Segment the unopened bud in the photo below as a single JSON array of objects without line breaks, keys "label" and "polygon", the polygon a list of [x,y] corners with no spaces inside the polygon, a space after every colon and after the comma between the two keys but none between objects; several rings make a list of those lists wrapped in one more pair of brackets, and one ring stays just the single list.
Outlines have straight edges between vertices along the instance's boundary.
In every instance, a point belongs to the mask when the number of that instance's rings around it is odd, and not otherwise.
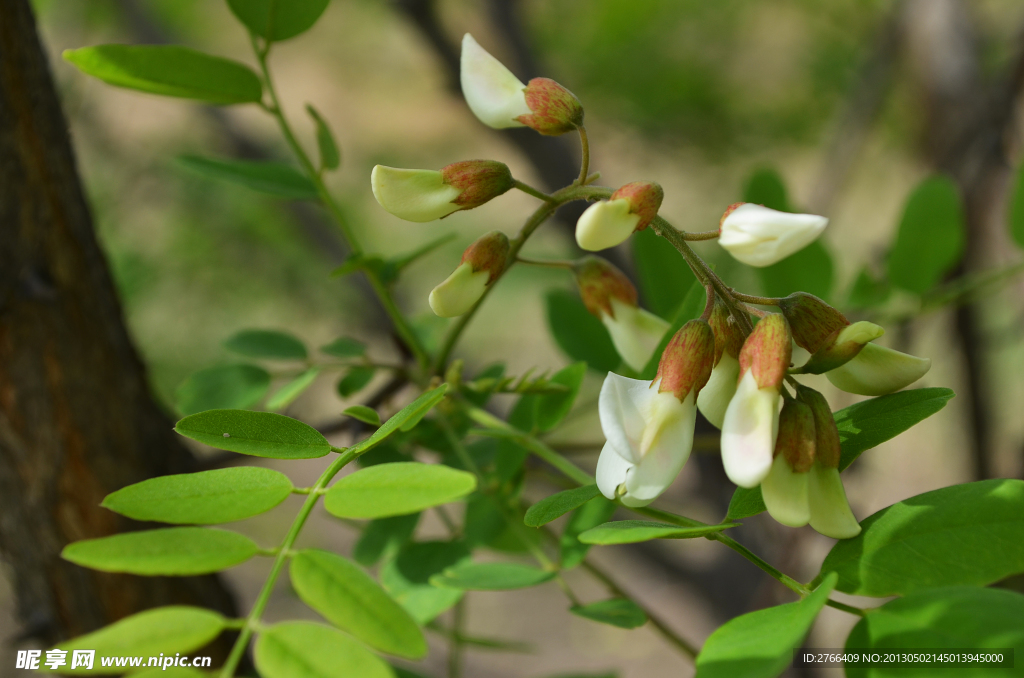
[{"label": "unopened bud", "polygon": [[860,354],[863,348],[870,342],[882,336],[885,332],[882,327],[866,321],[860,321],[847,326],[836,332],[826,340],[823,346],[816,351],[800,369],[800,372],[810,374],[822,374],[843,366]]},{"label": "unopened bud", "polygon": [[507,236],[499,231],[493,231],[481,237],[467,248],[464,252],[461,263],[450,276],[431,291],[428,301],[435,314],[441,317],[453,317],[462,315],[470,310],[484,294],[487,288],[504,270],[510,246]]},{"label": "unopened bud", "polygon": [[492,231],[480,237],[465,250],[460,262],[471,264],[474,273],[484,271],[489,274],[488,284],[492,282],[504,271],[510,249],[510,243],[508,238],[502,231]]},{"label": "unopened bud", "polygon": [[790,364],[792,348],[792,340],[787,320],[780,314],[771,313],[760,319],[753,331],[743,344],[739,358],[741,379],[748,370],[752,373],[759,388],[772,388],[777,391],[780,387]]},{"label": "unopened bud", "polygon": [[708,382],[713,368],[715,348],[715,339],[710,325],[705,321],[697,319],[688,322],[672,337],[663,352],[659,363],[656,380],[660,379],[659,392],[670,392],[682,402],[691,392],[697,395]]},{"label": "unopened bud", "polygon": [[573,269],[582,299],[589,312],[599,318],[604,314],[615,316],[610,300],[615,299],[626,305],[636,306],[638,297],[637,290],[630,280],[618,269],[607,261],[595,256],[587,256],[576,262]]},{"label": "unopened bud", "polygon": [[779,414],[778,433],[773,454],[774,458],[770,471],[761,483],[761,489],[766,508],[775,520],[783,524],[794,527],[806,525],[810,518],[808,495],[809,471],[814,467],[815,447],[814,419],[809,406],[787,397]]},{"label": "unopened bud", "polygon": [[745,337],[731,316],[731,312],[721,298],[716,295],[714,306],[710,315],[709,322],[715,337],[715,366],[721,362],[723,355],[727,355],[734,359],[738,359]]},{"label": "unopened bud", "polygon": [[803,292],[797,292],[778,300],[778,306],[789,323],[796,344],[813,354],[825,345],[826,341],[850,323],[843,314],[817,297]]},{"label": "unopened bud", "polygon": [[719,244],[735,258],[743,263],[756,267],[765,267],[780,261],[813,242],[827,226],[828,219],[822,216],[782,212],[751,203],[742,203],[731,205],[721,219]]},{"label": "unopened bud", "polygon": [[801,385],[798,389],[798,399],[808,407],[813,415],[815,434],[815,457],[818,463],[827,468],[833,469],[839,466],[841,451],[841,443],[837,426],[829,404],[823,395],[814,389]]},{"label": "unopened bud", "polygon": [[607,201],[599,201],[587,208],[578,220],[576,230],[576,241],[582,249],[589,251],[597,251],[613,247],[625,241],[633,232],[645,229],[656,217],[664,196],[663,189],[655,182],[634,182],[621,187],[613,193]]},{"label": "unopened bud", "polygon": [[544,135],[560,135],[574,130],[583,124],[584,112],[581,103],[573,93],[555,81],[547,78],[533,78],[527,85],[524,92],[526,103],[532,113],[516,117],[518,121]]},{"label": "unopened bud", "polygon": [[375,166],[371,175],[371,184],[374,196],[380,205],[391,214],[406,220],[416,222],[427,222],[444,217],[456,211],[477,207],[513,188],[514,181],[507,166],[497,161],[473,160],[454,163],[443,168],[439,171],[395,168],[379,165]]},{"label": "unopened bud", "polygon": [[782,455],[792,470],[798,473],[806,473],[814,463],[816,452],[816,421],[811,409],[807,404],[791,398],[786,398],[780,413],[778,436],[774,452],[775,456]]},{"label": "unopened bud", "polygon": [[440,169],[444,183],[459,190],[459,195],[453,202],[461,209],[466,210],[475,208],[505,193],[514,186],[514,180],[508,167],[503,163],[491,160],[469,160],[450,164]]}]

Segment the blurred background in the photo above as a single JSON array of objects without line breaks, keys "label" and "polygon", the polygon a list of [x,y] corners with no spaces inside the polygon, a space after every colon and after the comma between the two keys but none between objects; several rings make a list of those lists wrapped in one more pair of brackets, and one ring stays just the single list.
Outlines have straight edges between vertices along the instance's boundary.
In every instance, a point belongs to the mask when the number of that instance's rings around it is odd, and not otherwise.
[{"label": "blurred background", "polygon": [[[714,229],[725,207],[744,198],[830,217],[823,244],[789,273],[852,316],[887,324],[886,345],[934,360],[921,386],[949,386],[959,394],[940,414],[863,456],[845,477],[852,505],[859,519],[913,494],[978,478],[1024,476],[1024,386],[1018,376],[1024,366],[1024,287],[1012,274],[1022,258],[1012,227],[1020,117],[1016,104],[1024,78],[1024,4],[1014,0],[718,0],[392,0],[334,0],[312,31],[274,46],[271,62],[282,100],[307,149],[314,149],[314,127],[302,108],[313,103],[333,129],[342,151],[342,167],[327,180],[369,253],[400,255],[449,232],[455,238],[408,269],[395,294],[424,336],[438,338],[447,324],[429,313],[427,292],[454,268],[463,249],[486,230],[514,234],[534,207],[534,199],[514,191],[482,207],[428,224],[406,223],[382,211],[371,195],[369,177],[374,164],[432,169],[470,157],[502,160],[526,183],[550,189],[569,183],[577,172],[577,139],[488,130],[472,116],[457,89],[457,59],[460,36],[469,31],[523,80],[543,74],[573,90],[585,106],[593,160],[605,186],[654,179],[666,189],[662,215],[685,231]],[[181,155],[290,159],[272,119],[254,106],[215,108],[112,88],[75,70],[59,58],[63,49],[105,43],[177,43],[254,65],[248,36],[223,3],[211,0],[36,0],[35,7],[100,237],[123,302],[129,330],[147,365],[154,393],[169,413],[176,412],[176,389],[194,371],[235,360],[221,344],[244,328],[285,329],[317,347],[343,334],[365,340],[375,361],[399,358],[384,317],[356,276],[330,277],[347,250],[325,214],[311,204],[281,201],[196,175],[175,159]],[[551,584],[523,592],[471,594],[467,624],[472,634],[525,646],[469,650],[465,675],[502,677],[614,672],[625,678],[692,675],[692,666],[649,628],[626,632],[569,615],[562,595]],[[740,613],[787,600],[788,592],[732,552],[696,539],[597,549],[592,556],[679,633],[698,645],[717,626]],[[502,360],[509,374],[557,369],[571,362],[549,332],[545,300],[551,290],[575,291],[564,271],[518,267],[503,281],[457,348],[469,374]],[[940,172],[956,185],[963,209],[949,234],[950,254],[926,289],[909,290],[891,281],[893,252],[908,196],[923,180]],[[801,581],[810,581],[832,542],[809,529],[785,529],[764,515],[746,521],[737,538]],[[663,504],[695,518],[719,521],[730,495],[710,428]],[[603,441],[595,412],[601,374],[593,371],[569,424],[554,442],[583,466],[592,466]],[[329,428],[348,404],[325,375],[291,405],[286,413]],[[536,258],[576,257],[571,210],[542,228],[523,253]],[[697,245],[731,285],[751,293],[780,291],[709,244]],[[841,647],[854,618],[826,607],[806,644],[811,647]],[[358,533],[320,512],[304,539],[347,552]],[[291,502],[238,528],[264,541],[276,540],[295,510]],[[228,573],[229,583],[245,607],[265,575],[265,563],[249,563]],[[12,593],[0,588],[0,637],[17,637]],[[285,589],[276,598],[274,615],[312,615]],[[670,315],[654,281],[639,279],[643,304]],[[444,643],[438,639],[420,672],[443,676]],[[299,484],[316,477],[318,463],[281,466]],[[607,255],[637,280],[634,253],[625,247]],[[858,400],[815,379],[836,410]],[[537,500],[556,489],[540,478],[527,487],[527,498]],[[583,596],[598,590],[583,574],[571,573]],[[951,280],[968,285],[975,293],[945,295]],[[979,287],[974,283],[995,270],[999,282]]]}]

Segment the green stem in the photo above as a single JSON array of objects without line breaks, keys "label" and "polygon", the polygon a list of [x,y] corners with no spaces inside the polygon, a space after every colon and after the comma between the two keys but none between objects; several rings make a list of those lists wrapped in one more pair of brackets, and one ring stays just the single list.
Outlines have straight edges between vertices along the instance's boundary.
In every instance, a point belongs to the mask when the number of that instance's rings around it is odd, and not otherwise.
[{"label": "green stem", "polygon": [[516,258],[516,262],[528,265],[551,268],[557,268],[570,270],[574,270],[574,263],[566,260],[552,260],[548,261],[532,259],[520,256]]},{"label": "green stem", "polygon": [[584,126],[580,125],[578,129],[581,145],[581,168],[579,176],[575,184],[581,186],[586,185],[589,174],[590,156],[590,150],[588,136]]},{"label": "green stem", "polygon": [[513,179],[513,186],[521,191],[539,199],[543,201],[551,201],[551,196],[543,192],[528,185],[521,181]]},{"label": "green stem", "polygon": [[738,292],[734,289],[730,288],[730,292],[735,299],[748,303],[760,305],[764,305],[777,306],[781,299],[773,297],[766,297],[746,294]]},{"label": "green stem", "polygon": [[[269,45],[264,50],[258,46],[255,36],[251,36],[252,42],[271,103],[267,109],[275,118],[284,138],[316,189],[318,196],[342,232],[353,254],[360,254],[363,250],[355,234],[338,204],[328,190],[319,172],[295,136],[281,106],[270,73],[267,61]],[[397,333],[413,355],[421,369],[426,369],[429,365],[429,357],[394,301],[390,293],[374,271],[364,269],[363,271],[376,295],[393,324]]]},{"label": "green stem", "polygon": [[341,469],[358,456],[358,451],[349,450],[336,458],[321,475],[307,497],[284,539],[280,547],[269,574],[220,673],[221,678],[231,678],[238,665],[267,605],[277,580],[292,552],[292,548],[305,523],[327,485]]},{"label": "green stem", "polygon": [[712,231],[696,232],[683,232],[684,238],[688,241],[704,241],[718,238],[722,234],[717,230]]}]

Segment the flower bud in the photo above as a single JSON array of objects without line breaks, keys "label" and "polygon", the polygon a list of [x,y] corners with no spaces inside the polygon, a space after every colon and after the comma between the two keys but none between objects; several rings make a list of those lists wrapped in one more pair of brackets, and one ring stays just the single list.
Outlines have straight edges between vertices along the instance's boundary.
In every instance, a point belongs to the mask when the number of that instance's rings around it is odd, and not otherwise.
[{"label": "flower bud", "polygon": [[798,399],[809,407],[813,417],[815,434],[815,460],[824,467],[833,469],[838,468],[840,462],[841,448],[841,443],[837,426],[834,417],[826,399],[821,393],[812,388],[801,385],[798,388]]},{"label": "flower bud", "polygon": [[803,292],[797,292],[777,301],[780,310],[789,323],[795,343],[812,354],[825,345],[827,340],[850,323],[844,315],[817,297]]},{"label": "flower bud", "polygon": [[473,160],[450,164],[439,171],[392,168],[380,165],[375,166],[371,175],[371,184],[374,196],[380,205],[391,214],[406,220],[416,222],[427,222],[444,217],[456,211],[471,209],[479,206],[511,189],[514,181],[507,166],[497,161]]},{"label": "flower bud", "polygon": [[778,262],[813,242],[826,227],[829,219],[817,215],[785,213],[751,203],[740,203],[729,207],[721,219],[719,244],[738,260],[753,267],[764,267]]},{"label": "flower bud", "polygon": [[843,328],[835,333],[826,340],[823,346],[814,352],[798,372],[810,374],[823,374],[840,367],[855,358],[869,342],[880,337],[884,334],[884,329],[877,325],[866,321],[859,321]]},{"label": "flower bud", "polygon": [[574,271],[583,301],[588,310],[602,321],[608,330],[613,343],[624,362],[636,371],[642,370],[670,327],[669,323],[637,306],[637,290],[624,274],[609,263],[597,257],[587,256],[575,264]]},{"label": "flower bud", "polygon": [[571,92],[552,80],[545,78],[535,78],[526,86],[502,64],[479,45],[468,32],[463,38],[460,71],[461,86],[467,103],[472,111],[484,124],[497,129],[528,126],[545,135],[558,135],[572,130],[583,123],[583,110],[579,101]]},{"label": "flower bud", "polygon": [[658,367],[656,380],[659,380],[659,392],[671,392],[678,400],[683,401],[691,392],[697,395],[709,380],[714,362],[715,340],[710,325],[705,321],[697,319],[688,322],[671,338],[662,354]]},{"label": "flower bud", "polygon": [[798,527],[808,524],[810,517],[810,511],[808,499],[808,474],[814,463],[816,447],[815,420],[811,410],[806,404],[786,397],[779,419],[779,429],[771,470],[761,484],[762,494],[767,509],[775,520],[785,525]]},{"label": "flower bud", "polygon": [[837,539],[846,539],[854,537],[860,533],[861,528],[850,507],[838,468],[828,468],[822,464],[815,464],[809,474],[808,497],[810,512],[810,525],[821,534]]},{"label": "flower bud", "polygon": [[607,201],[600,201],[593,204],[581,215],[577,222],[576,235],[577,242],[582,249],[589,251],[597,251],[618,245],[626,240],[635,231],[645,229],[657,215],[663,199],[664,193],[660,185],[652,182],[634,182],[621,187],[613,193]]},{"label": "flower bud", "polygon": [[913,383],[925,375],[930,368],[930,359],[913,356],[868,342],[852,359],[838,367],[825,373],[831,383],[842,390],[853,394],[872,396],[883,395],[897,391]]},{"label": "flower bud", "polygon": [[787,320],[780,314],[771,313],[760,319],[753,331],[743,344],[739,358],[741,377],[749,370],[753,375],[759,388],[773,388],[778,392],[790,363],[792,350],[792,339]]},{"label": "flower bud", "polygon": [[697,405],[702,414],[716,427],[721,428],[728,405],[736,391],[739,374],[739,366],[738,357],[744,341],[744,336],[737,326],[724,302],[716,295],[715,302],[709,321],[715,337],[715,364],[707,384],[698,394]]},{"label": "flower bud", "polygon": [[431,291],[428,301],[435,314],[441,317],[453,317],[461,315],[470,310],[483,295],[486,289],[504,270],[510,247],[507,236],[499,231],[493,231],[481,237],[467,248],[464,252],[461,263],[450,276]]}]

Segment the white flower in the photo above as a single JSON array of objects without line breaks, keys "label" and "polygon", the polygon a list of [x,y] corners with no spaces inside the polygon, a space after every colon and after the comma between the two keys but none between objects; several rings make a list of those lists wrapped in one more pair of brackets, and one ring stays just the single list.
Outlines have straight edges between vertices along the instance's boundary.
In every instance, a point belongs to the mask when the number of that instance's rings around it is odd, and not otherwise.
[{"label": "white flower", "polygon": [[751,488],[761,483],[771,470],[776,439],[778,432],[780,394],[778,389],[771,386],[759,388],[752,370],[748,370],[740,380],[737,389],[726,410],[722,425],[721,446],[723,465],[730,480],[740,487]]},{"label": "white flower", "polygon": [[612,314],[602,312],[600,318],[611,336],[613,344],[625,363],[638,372],[643,369],[657,348],[665,334],[670,328],[670,324],[661,318],[635,305],[631,305],[613,297],[609,301]]},{"label": "white flower", "polygon": [[859,395],[876,396],[895,392],[913,383],[925,375],[930,368],[930,359],[913,356],[867,342],[856,356],[844,364],[825,373],[830,382],[841,390]]},{"label": "white flower", "polygon": [[631,213],[629,200],[621,198],[616,200],[600,201],[590,205],[578,219],[575,234],[578,245],[585,251],[597,251],[613,247],[627,240],[634,231],[640,220],[640,215]]},{"label": "white flower", "polygon": [[533,113],[527,104],[525,93],[526,86],[501,63],[479,45],[468,32],[463,37],[460,70],[460,77],[463,94],[471,110],[484,124],[497,129],[526,126],[516,118]]},{"label": "white flower", "polygon": [[441,171],[394,168],[378,165],[373,168],[371,176],[371,184],[374,196],[379,204],[390,213],[405,220],[415,222],[429,222],[448,215],[463,208],[453,202],[461,195],[462,190],[454,186],[446,184]]},{"label": "white flower", "polygon": [[726,411],[736,391],[740,368],[738,359],[724,352],[719,362],[713,369],[707,385],[700,391],[697,401],[698,408],[708,421],[718,428],[722,428]]},{"label": "white flower", "polygon": [[462,315],[471,309],[474,304],[483,296],[491,275],[488,270],[473,271],[473,267],[468,261],[459,265],[451,275],[431,291],[428,301],[431,308],[435,314],[441,317],[454,317]]},{"label": "white flower", "polygon": [[810,508],[808,500],[808,472],[798,472],[793,470],[783,454],[777,454],[774,459],[769,473],[761,483],[762,497],[769,514],[779,523],[792,527],[801,527],[809,523],[810,517]]},{"label": "white flower", "polygon": [[838,468],[828,468],[817,462],[808,474],[809,478],[808,486],[809,518],[810,525],[821,534],[837,539],[851,538],[860,533],[861,528],[849,505]]},{"label": "white flower", "polygon": [[816,239],[826,227],[829,219],[817,215],[784,213],[751,203],[743,203],[727,212],[721,222],[719,244],[738,260],[753,267],[764,267],[778,262],[808,245]]},{"label": "white flower", "polygon": [[607,440],[598,460],[596,476],[599,489],[609,500],[619,497],[625,506],[644,506],[655,500],[674,480],[685,463],[691,451],[696,411],[692,389],[681,402],[672,392],[659,393],[657,382],[635,380],[609,373],[602,388],[599,399],[599,411],[602,428]]}]

